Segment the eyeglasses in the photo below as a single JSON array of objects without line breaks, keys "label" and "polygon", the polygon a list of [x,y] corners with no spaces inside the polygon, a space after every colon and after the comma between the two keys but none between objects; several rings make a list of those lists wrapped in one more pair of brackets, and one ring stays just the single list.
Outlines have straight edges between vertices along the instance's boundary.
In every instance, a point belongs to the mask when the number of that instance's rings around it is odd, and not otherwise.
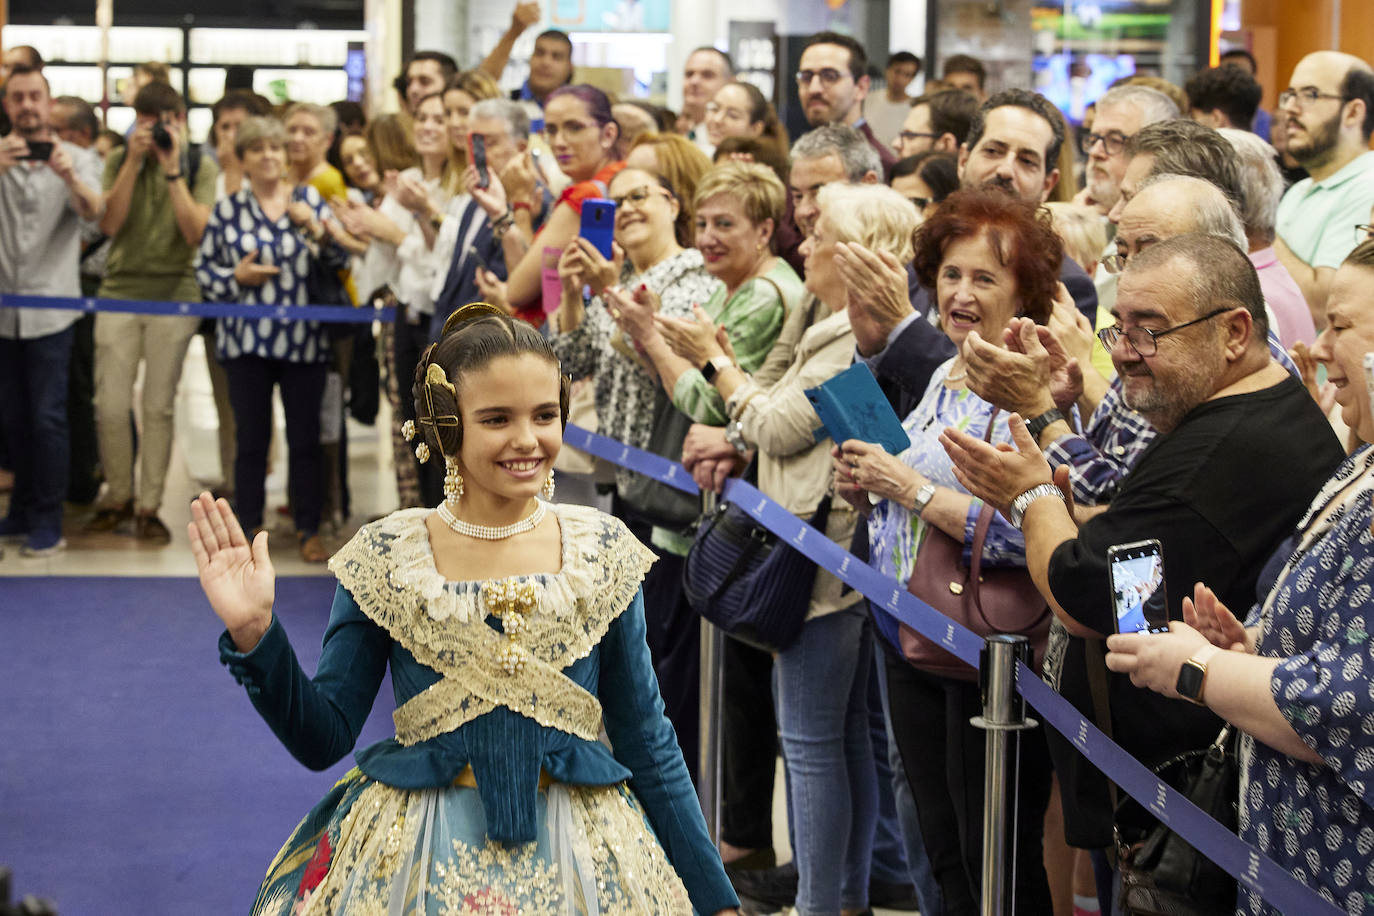
[{"label": "eyeglasses", "polygon": [[1355,240],[1357,245],[1369,240],[1374,239],[1374,225],[1368,224],[1360,224],[1355,226]]},{"label": "eyeglasses", "polygon": [[657,192],[669,197],[668,192],[664,189],[646,185],[634,189],[621,196],[613,196],[609,198],[619,211],[628,203],[633,203],[636,208],[640,208]]},{"label": "eyeglasses", "polygon": [[903,130],[899,133],[899,139],[904,142],[911,141],[921,137],[932,139],[937,139],[940,135],[933,132],[922,132]]},{"label": "eyeglasses", "polygon": [[1278,95],[1278,104],[1280,108],[1285,108],[1296,99],[1300,106],[1304,108],[1315,103],[1321,99],[1333,99],[1345,101],[1345,97],[1340,94],[1324,93],[1314,87],[1306,87],[1298,90],[1286,89]]},{"label": "eyeglasses", "polygon": [[1157,353],[1157,343],[1160,338],[1196,324],[1204,322],[1233,310],[1235,307],[1224,307],[1215,310],[1199,318],[1158,331],[1138,326],[1125,330],[1118,326],[1114,326],[1101,329],[1097,336],[1106,350],[1112,350],[1119,339],[1123,336],[1140,357],[1150,357]]},{"label": "eyeglasses", "polygon": [[1111,131],[1105,134],[1090,133],[1080,136],[1080,148],[1085,155],[1089,155],[1093,147],[1097,142],[1101,141],[1108,156],[1115,156],[1120,154],[1131,137],[1118,131]]},{"label": "eyeglasses", "polygon": [[834,86],[849,74],[832,68],[825,68],[820,70],[798,70],[795,75],[798,85],[807,86],[818,76],[824,86]]},{"label": "eyeglasses", "polygon": [[1109,273],[1114,274],[1119,273],[1125,269],[1128,257],[1126,254],[1117,253],[1103,257],[1101,261],[1102,267]]}]

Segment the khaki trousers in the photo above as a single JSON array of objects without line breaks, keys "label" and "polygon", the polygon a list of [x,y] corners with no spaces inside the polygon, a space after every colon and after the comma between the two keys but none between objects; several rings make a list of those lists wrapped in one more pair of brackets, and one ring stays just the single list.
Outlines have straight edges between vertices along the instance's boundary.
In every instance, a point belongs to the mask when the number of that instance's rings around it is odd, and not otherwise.
[{"label": "khaki trousers", "polygon": [[189,317],[102,312],[97,315],[95,329],[95,402],[101,459],[109,488],[105,504],[120,506],[131,499],[135,491],[134,443],[130,420],[135,379],[140,360],[145,363],[142,396],[142,437],[137,509],[142,512],[155,512],[160,508],[173,439],[174,401],[188,345],[198,328],[199,318]]}]

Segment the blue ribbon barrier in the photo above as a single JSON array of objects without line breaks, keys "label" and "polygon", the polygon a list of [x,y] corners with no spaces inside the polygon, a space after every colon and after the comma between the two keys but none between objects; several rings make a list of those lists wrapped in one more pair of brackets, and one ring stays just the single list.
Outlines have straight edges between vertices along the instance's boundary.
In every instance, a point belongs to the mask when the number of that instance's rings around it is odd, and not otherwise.
[{"label": "blue ribbon barrier", "polygon": [[236,303],[204,303],[109,299],[78,297],[55,297],[0,294],[0,308],[24,308],[80,311],[88,313],[107,312],[184,316],[207,318],[242,318],[252,320],[315,321],[329,323],[370,323],[375,320],[389,323],[395,320],[396,310],[361,307],[316,305],[248,305]]},{"label": "blue ribbon barrier", "polygon": [[[1210,859],[1284,913],[1339,916],[1344,912],[1209,816],[1110,739],[1027,666],[1018,662],[1017,688],[1024,698],[1089,760],[1124,791]],[[722,495],[791,546],[909,626],[977,669],[983,638],[916,598],[902,586],[851,554],[743,480],[732,478],[726,482]],[[653,478],[687,492],[698,492],[695,483],[680,464],[570,424],[565,431],[565,443]]]}]

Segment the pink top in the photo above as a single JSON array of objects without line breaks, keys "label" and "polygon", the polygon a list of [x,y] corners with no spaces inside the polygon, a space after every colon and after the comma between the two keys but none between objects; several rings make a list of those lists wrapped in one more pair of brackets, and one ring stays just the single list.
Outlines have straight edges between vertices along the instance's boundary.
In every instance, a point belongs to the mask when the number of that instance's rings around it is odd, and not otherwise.
[{"label": "pink top", "polygon": [[1316,331],[1310,310],[1296,281],[1278,259],[1273,246],[1249,253],[1249,257],[1257,271],[1266,303],[1272,312],[1278,325],[1274,330],[1285,349],[1291,348],[1296,342],[1301,341],[1310,346],[1315,340]]}]

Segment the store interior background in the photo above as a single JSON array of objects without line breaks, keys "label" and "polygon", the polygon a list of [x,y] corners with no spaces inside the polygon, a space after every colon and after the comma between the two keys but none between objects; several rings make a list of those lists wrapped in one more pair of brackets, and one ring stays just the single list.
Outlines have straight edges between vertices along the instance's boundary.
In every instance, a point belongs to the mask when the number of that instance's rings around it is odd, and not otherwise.
[{"label": "store interior background", "polygon": [[[1076,121],[1085,87],[1068,88],[1069,64],[1084,60],[1097,64],[1098,82],[1106,83],[1108,73],[1133,67],[1181,82],[1220,48],[1242,46],[1254,52],[1270,108],[1296,62],[1311,50],[1339,49],[1374,61],[1374,3],[1362,0],[1102,0],[1037,3],[1027,0],[703,0],[543,0],[546,25],[573,34],[579,77],[622,94],[679,106],[682,62],[693,47],[709,44],[730,50],[746,77],[771,96],[788,121],[790,80],[778,85],[777,74],[791,72],[805,36],[829,27],[858,36],[878,67],[891,51],[910,50],[929,61],[966,51],[988,61],[994,89],[1008,84],[1044,88]],[[389,84],[408,53],[424,47],[449,51],[466,67],[480,60],[506,27],[515,0],[185,0],[170,14],[164,0],[0,0],[0,45],[33,44],[48,58],[54,92],[103,101],[109,126],[123,131],[133,114],[120,103],[120,89],[134,63],[153,59],[173,65],[176,88],[190,92],[192,138],[202,139],[209,129],[209,105],[222,93],[228,67],[252,67],[251,86],[275,101],[363,100],[371,113],[394,110],[398,101]],[[527,32],[502,82],[517,87],[524,78],[522,59],[538,28]],[[113,25],[102,87],[100,19]]]}]

